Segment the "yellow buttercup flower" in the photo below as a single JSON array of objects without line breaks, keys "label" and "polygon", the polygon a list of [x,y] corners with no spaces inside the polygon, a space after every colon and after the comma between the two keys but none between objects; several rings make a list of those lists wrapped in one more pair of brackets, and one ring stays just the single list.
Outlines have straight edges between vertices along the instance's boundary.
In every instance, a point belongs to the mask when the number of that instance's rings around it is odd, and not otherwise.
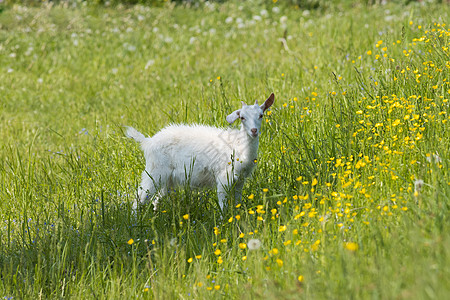
[{"label": "yellow buttercup flower", "polygon": [[357,243],[351,242],[347,242],[344,244],[344,248],[348,250],[353,252],[358,250],[359,247]]},{"label": "yellow buttercup flower", "polygon": [[283,261],[280,259],[276,259],[276,262],[279,267],[282,267],[283,265]]}]

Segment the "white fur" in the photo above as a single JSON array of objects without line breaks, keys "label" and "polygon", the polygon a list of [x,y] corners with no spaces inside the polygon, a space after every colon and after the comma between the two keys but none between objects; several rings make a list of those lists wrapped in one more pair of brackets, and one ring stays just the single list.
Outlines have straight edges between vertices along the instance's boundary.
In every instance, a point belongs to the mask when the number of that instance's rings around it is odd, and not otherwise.
[{"label": "white fur", "polygon": [[151,137],[147,138],[135,129],[129,126],[126,135],[140,142],[146,161],[146,166],[142,176],[142,181],[138,190],[139,202],[146,202],[148,196],[153,197],[153,203],[156,209],[159,198],[165,194],[168,188],[175,188],[188,184],[192,187],[199,188],[212,188],[216,187],[220,206],[222,210],[228,192],[234,188],[236,199],[240,199],[244,181],[252,172],[256,163],[263,112],[272,105],[274,98],[273,94],[260,107],[257,102],[253,105],[246,105],[227,116],[227,122],[232,123],[239,118],[241,119],[241,129],[227,129],[201,125],[169,125]]}]

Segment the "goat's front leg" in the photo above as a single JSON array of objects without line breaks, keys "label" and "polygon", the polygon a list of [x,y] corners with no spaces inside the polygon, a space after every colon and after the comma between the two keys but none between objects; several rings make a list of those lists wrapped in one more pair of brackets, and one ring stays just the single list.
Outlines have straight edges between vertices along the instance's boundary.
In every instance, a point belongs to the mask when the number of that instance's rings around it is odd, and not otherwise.
[{"label": "goat's front leg", "polygon": [[241,201],[242,197],[242,193],[244,182],[245,181],[241,178],[239,178],[238,180],[237,178],[234,188],[234,194],[235,198],[234,199],[235,203],[234,204],[242,202]]},{"label": "goat's front leg", "polygon": [[228,174],[226,173],[221,176],[220,176],[216,179],[217,189],[218,202],[222,212],[224,212],[224,207],[228,204],[227,201],[228,196],[231,191],[233,187],[233,183],[235,182],[236,178],[229,178]]},{"label": "goat's front leg", "polygon": [[217,193],[219,205],[222,212],[224,211],[224,205],[227,199],[227,190],[225,186],[223,184],[219,183],[217,185]]},{"label": "goat's front leg", "polygon": [[217,180],[217,193],[220,207],[223,212],[224,210],[225,203],[228,205],[227,199],[230,194],[234,193],[234,201],[230,204],[234,205],[237,202],[241,201],[243,185],[245,181],[236,176],[230,180],[228,176],[224,176],[221,180]]}]

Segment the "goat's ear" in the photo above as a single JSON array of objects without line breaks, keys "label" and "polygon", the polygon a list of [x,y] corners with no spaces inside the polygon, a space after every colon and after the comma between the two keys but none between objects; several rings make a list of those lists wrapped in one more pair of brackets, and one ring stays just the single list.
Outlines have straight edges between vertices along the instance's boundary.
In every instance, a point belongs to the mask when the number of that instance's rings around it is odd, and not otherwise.
[{"label": "goat's ear", "polygon": [[274,94],[272,93],[260,107],[263,111],[267,110],[274,102]]},{"label": "goat's ear", "polygon": [[237,110],[233,112],[226,117],[226,120],[231,124],[235,121],[240,117],[240,110]]},{"label": "goat's ear", "polygon": [[258,100],[256,98],[255,102],[255,105],[258,105]]}]

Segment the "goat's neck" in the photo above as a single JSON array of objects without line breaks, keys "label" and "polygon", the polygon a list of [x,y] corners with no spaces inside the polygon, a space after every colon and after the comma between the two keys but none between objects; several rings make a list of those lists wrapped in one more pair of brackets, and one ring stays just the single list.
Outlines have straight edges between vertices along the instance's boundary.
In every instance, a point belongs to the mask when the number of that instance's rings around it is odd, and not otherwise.
[{"label": "goat's neck", "polygon": [[244,135],[243,139],[243,143],[245,143],[245,148],[244,146],[245,151],[244,155],[249,159],[252,161],[256,160],[258,155],[259,139],[259,137],[257,137],[253,138],[248,135],[244,129],[241,129],[241,134]]}]

